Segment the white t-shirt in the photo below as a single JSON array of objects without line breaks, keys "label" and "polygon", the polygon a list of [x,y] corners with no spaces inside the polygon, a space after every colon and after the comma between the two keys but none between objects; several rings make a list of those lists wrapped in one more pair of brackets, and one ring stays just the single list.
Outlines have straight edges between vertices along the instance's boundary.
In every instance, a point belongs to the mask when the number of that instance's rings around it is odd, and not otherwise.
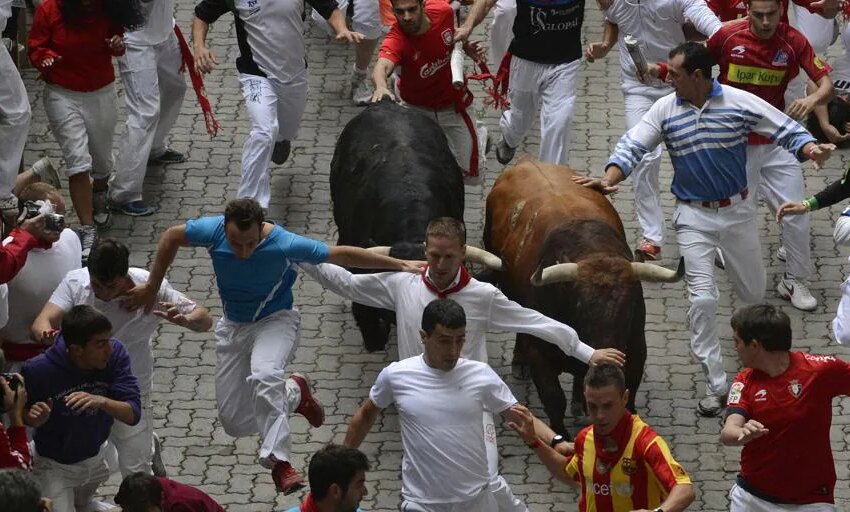
[{"label": "white t-shirt", "polygon": [[[127,349],[130,357],[133,374],[137,377],[142,395],[149,395],[152,385],[153,359],[151,339],[162,319],[152,314],[145,314],[143,309],[130,312],[123,309],[120,304],[120,299],[105,302],[97,298],[92,289],[88,269],[82,268],[68,273],[50,297],[49,302],[66,312],[76,305],[90,305],[102,312],[112,323],[114,337],[121,341]],[[183,294],[173,289],[167,280],[163,280],[156,302],[167,302],[178,304],[185,304],[187,313],[195,308],[192,302]],[[149,271],[131,267],[128,271],[128,275],[135,285],[147,282],[149,277]]]},{"label": "white t-shirt", "polygon": [[8,283],[9,319],[5,327],[0,330],[0,339],[18,343],[35,342],[31,337],[31,325],[50,297],[53,291],[68,272],[81,267],[81,244],[75,232],[66,228],[61,234],[59,240],[49,249],[33,248],[28,254],[26,263],[18,274]]},{"label": "white t-shirt", "polygon": [[8,320],[8,288],[6,284],[2,284],[0,287],[0,330],[4,327]]},{"label": "white t-shirt", "polygon": [[843,48],[843,53],[835,59],[830,59],[830,64],[834,70],[830,73],[834,86],[836,95],[850,96],[850,49],[850,24],[847,24],[841,34],[841,40]]},{"label": "white t-shirt", "polygon": [[370,391],[370,398],[375,405],[382,409],[394,403],[400,416],[403,447],[402,478],[402,497],[416,503],[451,503],[467,501],[476,496],[490,481],[483,429],[482,416],[484,412],[500,413],[517,403],[509,388],[487,364],[460,358],[453,370],[445,371],[429,368],[422,355],[393,363],[382,370]]},{"label": "white t-shirt", "polygon": [[143,28],[125,34],[125,41],[129,44],[133,44],[143,46],[149,46],[159,44],[167,40],[173,34],[175,22],[173,14],[174,14],[175,0],[143,0],[140,2],[145,21]]}]

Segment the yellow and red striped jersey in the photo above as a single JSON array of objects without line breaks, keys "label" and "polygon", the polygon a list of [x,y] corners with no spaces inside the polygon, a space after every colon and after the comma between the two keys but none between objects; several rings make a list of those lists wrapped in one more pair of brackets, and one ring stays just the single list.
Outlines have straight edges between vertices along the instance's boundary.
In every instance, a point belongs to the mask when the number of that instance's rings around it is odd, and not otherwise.
[{"label": "yellow and red striped jersey", "polygon": [[659,506],[676,484],[691,484],[689,476],[682,466],[674,459],[665,441],[650,427],[637,416],[627,413],[609,437],[595,436],[593,426],[583,429],[575,439],[575,453],[565,468],[565,473],[581,485],[580,512],[626,512],[638,509],[651,509]]}]

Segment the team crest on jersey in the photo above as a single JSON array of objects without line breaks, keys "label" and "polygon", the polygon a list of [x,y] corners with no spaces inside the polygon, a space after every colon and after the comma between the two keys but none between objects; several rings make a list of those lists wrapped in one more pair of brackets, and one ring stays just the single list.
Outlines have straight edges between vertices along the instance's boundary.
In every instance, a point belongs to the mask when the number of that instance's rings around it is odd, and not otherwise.
[{"label": "team crest on jersey", "polygon": [[631,476],[635,475],[638,471],[638,467],[636,463],[633,459],[627,457],[623,457],[621,465],[622,465],[622,470],[626,475]]},{"label": "team crest on jersey", "polygon": [[818,56],[815,56],[814,60],[813,62],[816,68],[820,70],[824,68],[825,64]]},{"label": "team crest on jersey", "polygon": [[787,66],[789,58],[789,54],[782,50],[779,50],[774,57],[772,63],[773,66]]},{"label": "team crest on jersey", "polygon": [[453,37],[451,29],[445,29],[441,34],[442,39],[447,46],[451,46]]},{"label": "team crest on jersey", "polygon": [[744,382],[734,382],[731,387],[729,393],[727,401],[728,404],[737,404],[740,402],[744,386]]},{"label": "team crest on jersey", "polygon": [[795,398],[799,398],[802,392],[802,384],[797,380],[793,380],[789,383],[788,388],[790,392]]}]

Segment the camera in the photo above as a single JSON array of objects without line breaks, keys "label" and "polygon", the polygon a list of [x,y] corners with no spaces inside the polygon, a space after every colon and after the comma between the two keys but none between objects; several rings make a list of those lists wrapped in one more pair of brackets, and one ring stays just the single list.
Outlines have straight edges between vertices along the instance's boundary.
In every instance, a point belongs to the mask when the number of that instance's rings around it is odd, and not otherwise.
[{"label": "camera", "polygon": [[41,214],[45,214],[45,229],[49,231],[60,232],[65,229],[65,220],[63,215],[56,214],[54,206],[50,200],[39,200],[37,201],[26,201],[23,206],[24,214],[24,219],[31,219]]},{"label": "camera", "polygon": [[[8,384],[10,389],[13,393],[17,393],[17,390],[21,387],[23,383],[21,379],[18,375],[10,373],[0,373],[0,379],[4,379]],[[0,386],[0,414],[5,413],[4,398],[4,389]]]}]

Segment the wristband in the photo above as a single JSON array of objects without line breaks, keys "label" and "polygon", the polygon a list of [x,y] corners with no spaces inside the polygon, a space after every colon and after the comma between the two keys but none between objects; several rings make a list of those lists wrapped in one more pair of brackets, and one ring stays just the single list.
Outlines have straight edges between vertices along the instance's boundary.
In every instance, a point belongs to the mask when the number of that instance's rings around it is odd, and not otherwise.
[{"label": "wristband", "polygon": [[527,445],[530,449],[534,450],[543,445],[542,441],[538,438],[532,443]]},{"label": "wristband", "polygon": [[805,148],[803,151],[803,155],[807,157],[808,159],[813,160],[814,160],[814,146],[806,150]]},{"label": "wristband", "polygon": [[809,197],[811,198],[805,199],[801,202],[806,208],[809,212],[816,210],[818,207],[817,200],[813,197]]}]

